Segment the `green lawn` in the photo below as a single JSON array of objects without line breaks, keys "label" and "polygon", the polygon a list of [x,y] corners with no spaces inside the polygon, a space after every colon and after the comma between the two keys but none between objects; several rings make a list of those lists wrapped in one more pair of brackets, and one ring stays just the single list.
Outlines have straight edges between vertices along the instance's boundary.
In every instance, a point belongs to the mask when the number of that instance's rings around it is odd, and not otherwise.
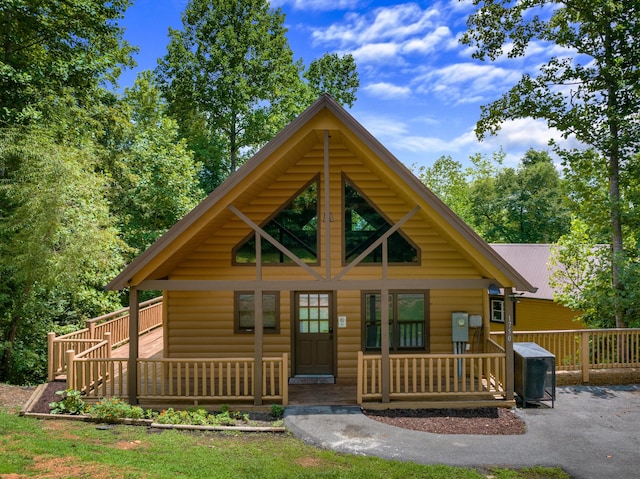
[{"label": "green lawn", "polygon": [[0,474],[20,474],[24,477],[38,477],[57,472],[53,477],[88,478],[279,478],[399,478],[482,478],[493,477],[497,479],[568,478],[561,470],[540,468],[515,471],[502,469],[483,471],[445,466],[427,466],[352,455],[346,455],[311,447],[287,434],[230,434],[181,432],[170,430],[159,432],[142,427],[118,425],[104,430],[98,429],[96,424],[61,420],[39,420],[17,416],[5,410],[0,410]]}]

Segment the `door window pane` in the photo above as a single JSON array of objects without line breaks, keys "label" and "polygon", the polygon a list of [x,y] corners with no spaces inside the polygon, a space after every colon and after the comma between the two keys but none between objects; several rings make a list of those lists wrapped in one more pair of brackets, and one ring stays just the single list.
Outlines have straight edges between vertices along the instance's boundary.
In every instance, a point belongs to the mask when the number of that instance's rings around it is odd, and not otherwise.
[{"label": "door window pane", "polygon": [[302,293],[298,295],[298,317],[300,325],[299,329],[301,333],[328,333],[330,328],[330,299],[328,293]]}]

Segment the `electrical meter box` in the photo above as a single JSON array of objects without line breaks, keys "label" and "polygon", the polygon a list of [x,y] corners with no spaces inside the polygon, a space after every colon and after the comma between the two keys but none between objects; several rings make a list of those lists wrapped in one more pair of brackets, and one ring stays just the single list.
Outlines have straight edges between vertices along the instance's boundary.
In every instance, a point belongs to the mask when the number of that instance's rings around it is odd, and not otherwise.
[{"label": "electrical meter box", "polygon": [[469,317],[468,313],[464,312],[453,312],[452,315],[452,342],[468,342],[469,338]]}]

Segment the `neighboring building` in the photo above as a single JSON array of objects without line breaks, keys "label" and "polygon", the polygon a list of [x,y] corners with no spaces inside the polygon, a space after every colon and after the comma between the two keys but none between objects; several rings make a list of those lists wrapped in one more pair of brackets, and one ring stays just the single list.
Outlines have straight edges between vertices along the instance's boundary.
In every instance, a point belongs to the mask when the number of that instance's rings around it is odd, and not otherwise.
[{"label": "neighboring building", "polygon": [[[382,355],[382,364],[397,353],[452,354],[455,347],[453,313],[464,312],[482,322],[485,342],[489,331],[488,287],[491,283],[507,290],[535,291],[533,286],[430,191],[332,98],[325,94],[310,107],[113,280],[107,287],[116,290],[132,288],[132,307],[137,307],[137,290],[162,290],[164,298],[164,358],[255,358],[256,365],[264,358],[286,354],[288,376],[312,376],[336,378],[354,384],[362,369],[361,354]],[[388,390],[390,371],[382,367],[381,380]],[[477,352],[482,352],[486,343],[478,342]],[[506,398],[513,395],[506,387]]]},{"label": "neighboring building", "polygon": [[[554,301],[554,292],[549,283],[550,270],[549,261],[552,245],[548,244],[491,244],[492,248],[527,279],[531,284],[535,284],[538,288],[536,292],[523,292],[518,295],[515,305],[514,324],[514,329],[518,331],[563,330],[582,329],[586,327],[581,321],[574,319],[579,314]],[[489,288],[491,314],[490,319],[492,331],[502,331],[504,319],[504,300],[501,289]]]}]

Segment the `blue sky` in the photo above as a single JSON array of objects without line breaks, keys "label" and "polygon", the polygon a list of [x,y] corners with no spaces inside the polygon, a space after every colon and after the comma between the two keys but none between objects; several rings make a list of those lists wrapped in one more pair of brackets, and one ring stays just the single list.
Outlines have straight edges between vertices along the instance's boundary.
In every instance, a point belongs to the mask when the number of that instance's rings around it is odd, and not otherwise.
[{"label": "blue sky", "polygon": [[[550,56],[562,54],[555,46],[533,43],[524,59],[512,60],[500,59],[492,64],[473,60],[469,49],[458,42],[458,38],[466,29],[466,18],[474,10],[469,0],[416,1],[412,2],[360,0],[272,0],[272,6],[282,8],[286,15],[287,36],[296,60],[300,58],[307,64],[325,53],[353,54],[358,67],[360,86],[351,114],[408,167],[429,166],[442,155],[448,155],[467,165],[469,156],[476,153],[490,155],[502,148],[507,155],[507,166],[514,166],[528,148],[546,149],[549,138],[560,138],[559,133],[548,129],[544,122],[525,119],[504,124],[499,135],[478,143],[474,133],[474,126],[480,115],[480,106],[496,99],[519,80],[524,71],[535,72],[536,67]],[[157,59],[166,53],[168,27],[181,28],[181,15],[187,0],[135,0],[122,22],[127,40],[141,49],[136,58],[139,67],[122,75],[120,85],[125,88],[133,83],[137,71],[154,68]]]}]

